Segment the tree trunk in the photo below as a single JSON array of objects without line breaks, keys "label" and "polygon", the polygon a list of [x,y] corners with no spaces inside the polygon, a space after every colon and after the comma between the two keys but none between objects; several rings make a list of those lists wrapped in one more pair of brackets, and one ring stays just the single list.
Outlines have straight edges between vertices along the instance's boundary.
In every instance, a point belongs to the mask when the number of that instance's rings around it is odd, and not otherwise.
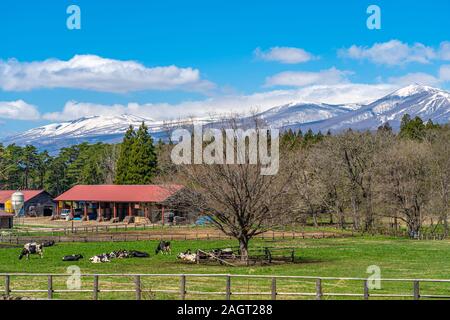
[{"label": "tree trunk", "polygon": [[446,238],[448,236],[449,230],[448,219],[446,214],[445,213],[443,218],[444,220],[444,237]]},{"label": "tree trunk", "polygon": [[314,211],[312,214],[313,219],[313,223],[314,227],[318,228],[317,227],[319,226],[318,223],[317,215]]},{"label": "tree trunk", "polygon": [[241,257],[241,261],[248,261],[248,247],[249,239],[246,237],[241,237],[239,240],[240,253]]}]

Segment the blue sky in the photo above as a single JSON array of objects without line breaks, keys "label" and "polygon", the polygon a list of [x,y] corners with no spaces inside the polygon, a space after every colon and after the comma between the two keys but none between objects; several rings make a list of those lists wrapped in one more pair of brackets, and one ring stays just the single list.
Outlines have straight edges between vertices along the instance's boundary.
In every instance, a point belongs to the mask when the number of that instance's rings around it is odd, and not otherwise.
[{"label": "blue sky", "polygon": [[[68,120],[83,116],[131,113],[156,119],[172,118],[216,112],[259,110],[291,101],[320,101],[332,103],[367,101],[413,82],[450,89],[450,2],[445,0],[415,1],[381,1],[377,0],[317,1],[147,1],[57,0],[23,1],[1,0],[0,8],[0,137],[52,122]],[[367,7],[376,3],[381,9],[381,30],[370,30],[366,27]],[[66,27],[67,7],[74,4],[81,8],[81,30],[70,30]]]}]

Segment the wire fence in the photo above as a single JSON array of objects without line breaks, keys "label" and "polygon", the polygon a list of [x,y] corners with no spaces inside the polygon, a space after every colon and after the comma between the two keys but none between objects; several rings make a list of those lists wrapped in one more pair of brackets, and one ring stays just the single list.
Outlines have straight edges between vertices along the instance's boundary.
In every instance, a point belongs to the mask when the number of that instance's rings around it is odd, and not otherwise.
[{"label": "wire fence", "polygon": [[[64,280],[69,278],[67,274],[53,274],[3,273],[0,276],[4,278],[4,284],[3,289],[5,297],[19,295],[32,296],[36,294],[45,295],[40,299],[64,299],[70,294],[79,293],[85,296],[76,296],[76,299],[124,299],[124,295],[128,294],[127,298],[137,300],[156,299],[158,294],[166,294],[162,299],[192,299],[197,297],[228,300],[244,298],[254,299],[258,297],[265,299],[314,299],[318,300],[327,299],[362,299],[367,300],[371,298],[396,299],[411,299],[418,300],[423,298],[434,299],[450,299],[450,279],[379,279],[383,284],[390,283],[401,284],[395,291],[395,286],[388,286],[379,292],[371,288],[369,284],[370,280],[363,278],[323,277],[309,276],[251,275],[221,274],[82,274],[78,275],[84,286],[74,289],[64,288]],[[309,290],[287,290],[300,282],[307,282],[313,285]],[[337,288],[331,284],[344,282],[352,283],[346,289],[336,292],[330,289]],[[427,287],[430,283],[439,288],[429,287],[429,292],[422,290],[422,286]],[[38,283],[42,283],[46,281],[46,288],[39,287]],[[149,285],[149,280],[159,280]],[[164,286],[171,282],[171,287]],[[26,280],[17,280],[21,278],[26,278]],[[214,286],[207,286],[214,282]],[[245,286],[244,282],[251,285]],[[28,288],[31,283],[33,288]]]}]

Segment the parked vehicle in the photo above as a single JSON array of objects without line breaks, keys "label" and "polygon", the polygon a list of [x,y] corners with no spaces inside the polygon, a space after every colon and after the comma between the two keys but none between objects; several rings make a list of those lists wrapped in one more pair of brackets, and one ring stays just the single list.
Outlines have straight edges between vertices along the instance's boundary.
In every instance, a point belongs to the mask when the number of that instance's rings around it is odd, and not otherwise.
[{"label": "parked vehicle", "polygon": [[65,219],[70,216],[70,211],[71,213],[70,209],[62,209],[60,213],[60,217],[64,219]]}]

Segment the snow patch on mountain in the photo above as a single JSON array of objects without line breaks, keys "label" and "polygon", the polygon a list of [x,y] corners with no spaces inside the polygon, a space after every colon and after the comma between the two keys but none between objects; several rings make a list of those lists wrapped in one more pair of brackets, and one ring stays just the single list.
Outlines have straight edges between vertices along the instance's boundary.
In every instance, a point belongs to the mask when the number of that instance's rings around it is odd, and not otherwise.
[{"label": "snow patch on mountain", "polygon": [[[369,104],[349,104],[335,105],[320,103],[301,103],[297,102],[275,107],[258,114],[259,118],[263,119],[269,127],[283,129],[297,129],[319,131],[325,132],[329,130],[337,132],[350,128],[357,130],[375,130],[384,123],[389,122],[394,129],[398,129],[403,115],[407,113],[412,117],[419,116],[425,121],[431,120],[436,123],[448,123],[450,119],[450,93],[442,90],[430,87],[417,85],[412,85],[396,91]],[[192,119],[173,121],[169,126],[166,122],[130,115],[122,115],[120,116],[99,116],[87,117],[67,122],[51,124],[41,127],[29,130],[20,134],[3,139],[4,144],[15,143],[19,145],[31,144],[50,151],[56,151],[63,147],[83,142],[94,143],[98,142],[111,143],[116,143],[121,141],[125,132],[130,125],[136,128],[143,122],[149,127],[149,131],[155,139],[167,139],[167,127],[173,128],[192,124],[192,121],[203,123],[208,123],[213,127],[220,127],[224,122],[220,118],[212,119]],[[252,117],[243,117],[240,121],[249,121]]]}]

